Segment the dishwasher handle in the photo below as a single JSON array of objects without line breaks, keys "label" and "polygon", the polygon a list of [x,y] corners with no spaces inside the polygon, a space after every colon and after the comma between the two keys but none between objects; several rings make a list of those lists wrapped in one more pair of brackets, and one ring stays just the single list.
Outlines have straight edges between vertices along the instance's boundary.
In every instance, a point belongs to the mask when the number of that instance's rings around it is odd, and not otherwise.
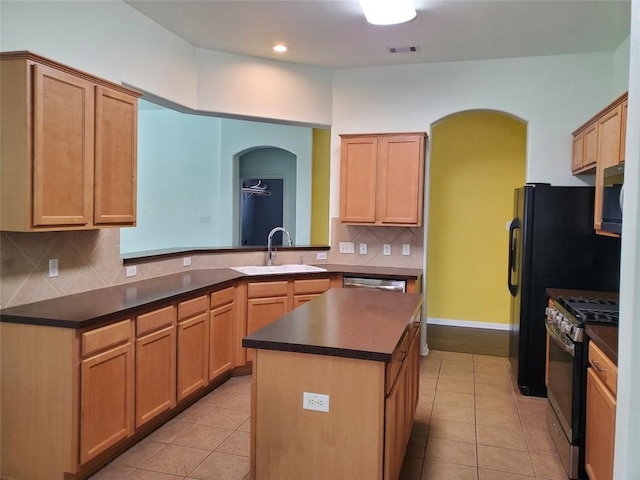
[{"label": "dishwasher handle", "polygon": [[388,279],[367,278],[349,277],[343,277],[343,288],[358,288],[391,291],[402,292],[406,292],[406,280]]}]

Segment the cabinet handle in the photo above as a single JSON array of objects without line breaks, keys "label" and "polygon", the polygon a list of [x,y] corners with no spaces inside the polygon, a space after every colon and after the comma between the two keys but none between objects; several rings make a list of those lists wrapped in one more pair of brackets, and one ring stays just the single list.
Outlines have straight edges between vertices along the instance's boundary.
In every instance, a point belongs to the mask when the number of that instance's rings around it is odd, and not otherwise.
[{"label": "cabinet handle", "polygon": [[597,360],[593,360],[592,362],[595,370],[602,375],[606,376],[606,372],[607,370],[602,368]]}]

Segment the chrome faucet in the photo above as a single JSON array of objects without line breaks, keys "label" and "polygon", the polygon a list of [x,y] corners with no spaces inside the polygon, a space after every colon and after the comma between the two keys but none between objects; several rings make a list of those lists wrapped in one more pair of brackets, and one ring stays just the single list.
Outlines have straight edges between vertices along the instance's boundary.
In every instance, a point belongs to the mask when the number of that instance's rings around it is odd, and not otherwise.
[{"label": "chrome faucet", "polygon": [[270,232],[268,236],[268,245],[266,265],[269,266],[273,265],[272,260],[276,258],[276,254],[272,252],[272,237],[276,232],[281,231],[287,237],[289,246],[292,246],[292,242],[290,234],[282,227],[274,227]]}]

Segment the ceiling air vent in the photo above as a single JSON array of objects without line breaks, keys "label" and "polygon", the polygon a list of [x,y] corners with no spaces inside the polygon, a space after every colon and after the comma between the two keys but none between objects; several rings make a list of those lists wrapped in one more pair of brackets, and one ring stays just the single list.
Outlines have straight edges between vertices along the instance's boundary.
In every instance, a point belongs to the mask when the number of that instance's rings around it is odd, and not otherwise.
[{"label": "ceiling air vent", "polygon": [[387,47],[388,52],[392,54],[409,53],[414,53],[419,52],[419,48],[416,44],[415,46],[411,46],[391,47]]}]

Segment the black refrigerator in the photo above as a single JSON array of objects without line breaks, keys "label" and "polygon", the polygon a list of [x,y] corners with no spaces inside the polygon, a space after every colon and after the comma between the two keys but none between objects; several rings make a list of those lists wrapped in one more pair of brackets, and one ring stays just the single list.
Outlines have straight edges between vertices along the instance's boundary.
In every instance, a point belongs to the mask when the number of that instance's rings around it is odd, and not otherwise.
[{"label": "black refrigerator", "polygon": [[514,216],[509,229],[509,245],[508,286],[511,296],[510,341],[510,355],[512,374],[516,376],[519,389],[525,395],[546,397],[545,376],[546,343],[545,326],[545,310],[547,303],[546,288],[561,288],[586,290],[619,291],[620,239],[595,234],[593,218],[594,206],[594,187],[580,187],[552,186],[548,184],[528,184],[514,191]]}]

